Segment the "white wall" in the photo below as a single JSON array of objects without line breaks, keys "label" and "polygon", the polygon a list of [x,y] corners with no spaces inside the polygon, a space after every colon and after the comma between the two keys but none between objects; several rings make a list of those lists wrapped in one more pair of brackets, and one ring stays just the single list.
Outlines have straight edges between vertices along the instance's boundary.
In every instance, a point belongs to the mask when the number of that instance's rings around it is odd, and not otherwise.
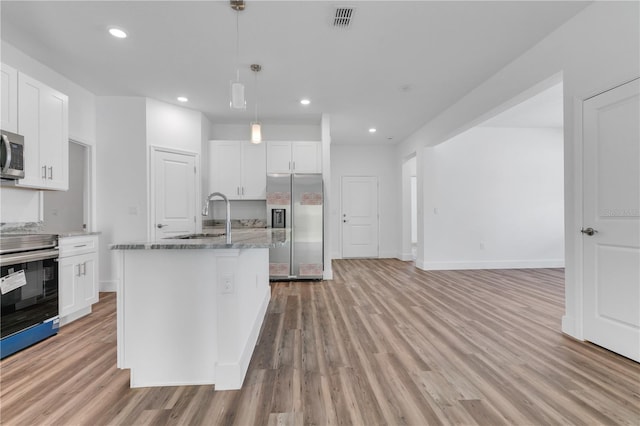
[{"label": "white wall", "polygon": [[[570,20],[413,134],[397,148],[398,164],[414,152],[418,155],[418,175],[420,180],[426,171],[422,170],[428,159],[428,152],[423,147],[436,145],[509,107],[532,94],[531,89],[561,72],[564,86],[565,194],[565,289],[566,311],[562,327],[563,331],[577,338],[582,339],[582,295],[581,279],[582,257],[580,228],[582,224],[581,111],[583,99],[640,76],[640,4],[636,2],[595,2]],[[422,182],[418,182],[420,198],[427,193]],[[420,259],[421,248],[419,243],[418,254]]]},{"label": "white wall", "polygon": [[335,196],[336,192],[332,191],[331,154],[332,143],[331,130],[331,115],[324,113],[321,118],[321,133],[322,155],[322,171],[324,191],[324,204],[323,208],[324,232],[323,248],[324,254],[324,264],[323,279],[328,280],[333,280],[332,262],[331,261],[333,257],[331,248],[334,240],[337,238],[330,225],[331,223],[332,212],[335,204]]},{"label": "white wall", "polygon": [[[202,200],[201,203],[202,204],[209,191],[209,185],[208,181],[209,171],[209,142],[211,134],[212,123],[203,115],[201,121],[201,144],[200,167],[200,184],[201,192],[197,195]],[[198,216],[202,216],[200,211],[196,212]],[[206,218],[202,217],[201,220]]]},{"label": "white wall", "polygon": [[[321,140],[321,128],[320,124],[263,124],[261,129],[263,140],[267,141],[271,140],[284,141],[317,141]],[[211,125],[210,139],[221,140],[250,140],[250,129],[248,121],[247,124],[217,124],[215,123]]]},{"label": "white wall", "polygon": [[476,127],[434,148],[436,189],[433,199],[425,200],[425,224],[431,230],[425,237],[425,258],[424,269],[470,269],[560,267],[564,266],[563,151],[563,129],[543,129]]},{"label": "white wall", "polygon": [[[150,146],[155,146],[194,153],[200,156],[203,138],[203,125],[202,116],[200,112],[141,97],[97,97],[98,115],[97,135],[99,140],[98,161],[98,228],[102,233],[101,240],[100,278],[102,290],[114,290],[116,286],[116,276],[114,255],[108,248],[109,244],[148,239],[150,235],[150,221],[149,166]],[[197,215],[197,227],[201,227],[201,216]]]},{"label": "white wall", "polygon": [[44,226],[43,231],[55,233],[65,231],[81,231],[85,223],[84,212],[84,202],[86,179],[86,147],[76,143],[69,143],[69,189],[66,191],[43,191],[43,210]]},{"label": "white wall", "polygon": [[40,191],[24,189],[18,189],[7,187],[0,187],[0,222],[10,224],[33,222],[37,222],[42,220],[41,215],[40,202],[41,196]]},{"label": "white wall", "polygon": [[379,231],[379,258],[399,257],[399,211],[400,195],[396,189],[400,184],[400,167],[388,160],[393,157],[395,152],[395,146],[373,145],[332,145],[331,150],[331,189],[333,203],[330,208],[331,218],[331,232],[333,237],[331,251],[333,258],[342,258],[341,246],[342,240],[340,211],[341,213],[341,181],[343,176],[378,176],[379,188],[379,212],[380,216]]},{"label": "white wall", "polygon": [[147,136],[146,138],[148,146],[156,146],[190,152],[200,154],[202,147],[202,112],[180,107],[146,98],[146,126]]},{"label": "white wall", "polygon": [[[401,167],[401,190],[400,209],[401,225],[397,225],[396,232],[400,233],[398,242],[400,249],[398,257],[400,260],[407,261],[412,260],[414,256],[412,252],[413,248],[413,237],[418,235],[418,226],[417,197],[412,195],[412,191],[417,191],[417,188],[412,188],[412,179],[416,179],[417,169],[417,159],[415,155],[403,160]],[[416,211],[411,210],[415,203]]]},{"label": "white wall", "polygon": [[146,132],[146,99],[137,97],[98,97],[97,102],[98,121],[97,126],[97,135],[99,142],[97,153],[97,192],[98,228],[102,233],[100,240],[100,274],[101,290],[115,290],[116,273],[113,253],[108,246],[113,243],[147,239],[147,170],[145,166],[147,157]]}]

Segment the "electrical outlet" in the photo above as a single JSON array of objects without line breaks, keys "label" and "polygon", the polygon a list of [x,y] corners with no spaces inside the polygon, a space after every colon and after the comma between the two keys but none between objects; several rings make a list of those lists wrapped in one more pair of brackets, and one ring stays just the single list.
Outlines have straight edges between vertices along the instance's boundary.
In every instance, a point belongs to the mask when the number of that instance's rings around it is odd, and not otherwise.
[{"label": "electrical outlet", "polygon": [[485,250],[485,246],[484,242],[480,242],[479,246],[480,250]]},{"label": "electrical outlet", "polygon": [[220,278],[220,292],[223,294],[233,294],[235,290],[234,279],[234,278],[233,274],[223,274]]}]

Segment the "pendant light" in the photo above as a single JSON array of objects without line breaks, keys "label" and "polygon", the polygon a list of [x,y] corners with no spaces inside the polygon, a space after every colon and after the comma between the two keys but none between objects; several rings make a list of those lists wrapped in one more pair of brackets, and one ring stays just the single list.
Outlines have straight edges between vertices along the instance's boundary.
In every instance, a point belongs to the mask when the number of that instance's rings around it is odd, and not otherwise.
[{"label": "pendant light", "polygon": [[230,7],[236,11],[236,67],[237,65],[236,73],[236,79],[230,82],[230,109],[246,109],[246,103],[244,91],[244,84],[240,81],[239,64],[239,12],[245,9],[245,5],[244,0],[230,0]]},{"label": "pendant light", "polygon": [[257,64],[252,64],[250,69],[254,72],[255,78],[255,91],[256,95],[255,110],[255,121],[251,123],[251,143],[258,144],[262,142],[261,129],[261,125],[258,119],[258,83],[257,78],[258,74],[261,70],[261,65]]}]

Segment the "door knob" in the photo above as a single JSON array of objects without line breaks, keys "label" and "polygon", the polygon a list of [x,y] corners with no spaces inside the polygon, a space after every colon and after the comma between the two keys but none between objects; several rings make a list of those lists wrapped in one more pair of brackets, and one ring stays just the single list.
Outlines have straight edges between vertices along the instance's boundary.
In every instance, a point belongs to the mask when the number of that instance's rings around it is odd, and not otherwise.
[{"label": "door knob", "polygon": [[589,236],[593,236],[594,234],[598,232],[598,231],[590,227],[586,228],[585,230],[585,228],[581,229],[581,233],[585,234]]},{"label": "door knob", "polygon": [[343,222],[346,223],[349,221],[347,219],[343,219]]},{"label": "door knob", "polygon": [[163,224],[157,224],[157,228],[160,229],[165,227],[169,225]]}]

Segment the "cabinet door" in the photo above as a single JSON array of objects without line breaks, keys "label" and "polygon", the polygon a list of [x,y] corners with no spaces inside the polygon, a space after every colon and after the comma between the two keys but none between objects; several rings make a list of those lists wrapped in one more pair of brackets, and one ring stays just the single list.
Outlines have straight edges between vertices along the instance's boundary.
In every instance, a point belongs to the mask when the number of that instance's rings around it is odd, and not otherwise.
[{"label": "cabinet door", "polygon": [[44,86],[41,90],[40,119],[40,159],[41,167],[46,166],[46,187],[50,189],[68,190],[68,97],[48,87]]},{"label": "cabinet door", "polygon": [[40,164],[40,109],[41,87],[40,83],[21,73],[20,72],[18,80],[19,84],[18,97],[18,112],[19,118],[18,129],[18,133],[24,136],[24,165],[25,177],[17,182],[19,186],[42,188],[44,184],[44,180],[46,169],[43,169]]},{"label": "cabinet door", "polygon": [[76,261],[77,256],[69,258],[59,258],[59,316],[63,317],[76,311],[81,297],[78,291],[79,287],[78,281],[80,276],[80,266]]},{"label": "cabinet door", "polygon": [[17,120],[18,106],[18,91],[17,70],[4,64],[1,64],[0,69],[1,82],[0,91],[0,102],[1,128],[6,131],[18,133],[18,124]]},{"label": "cabinet door", "polygon": [[221,192],[230,199],[241,199],[242,173],[241,174],[242,151],[242,142],[238,141],[210,141],[209,158],[209,192]]},{"label": "cabinet door", "polygon": [[292,142],[292,171],[296,173],[321,173],[320,148],[320,143],[314,141],[306,142]]},{"label": "cabinet door", "polygon": [[291,142],[285,142],[267,142],[267,173],[291,173]]},{"label": "cabinet door", "polygon": [[243,148],[242,173],[243,177],[242,192],[244,199],[266,199],[266,148],[264,143],[260,144],[254,144],[250,142],[243,142]]},{"label": "cabinet door", "polygon": [[68,97],[33,79],[25,74],[18,73],[18,132],[24,136],[25,178],[18,181],[17,186],[49,189],[68,190]]},{"label": "cabinet door", "polygon": [[95,253],[82,256],[82,262],[80,265],[80,271],[82,280],[83,296],[83,306],[90,306],[93,304],[98,302],[99,296],[98,292],[97,261],[97,254]]}]

